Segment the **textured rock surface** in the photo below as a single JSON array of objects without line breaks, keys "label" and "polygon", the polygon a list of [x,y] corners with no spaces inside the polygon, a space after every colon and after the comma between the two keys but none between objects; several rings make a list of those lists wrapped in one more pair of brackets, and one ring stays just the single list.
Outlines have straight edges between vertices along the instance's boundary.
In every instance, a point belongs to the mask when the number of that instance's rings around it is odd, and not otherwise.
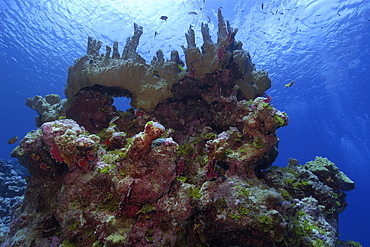
[{"label": "textured rock surface", "polygon": [[342,172],[338,170],[334,163],[325,158],[319,156],[317,157],[316,157],[314,161],[308,162],[305,165],[308,169],[309,170],[319,178],[321,182],[322,182],[329,185],[329,186],[338,190],[351,190],[355,188],[355,186],[354,182],[350,179]]},{"label": "textured rock surface", "polygon": [[[113,97],[107,94],[103,94],[92,90],[89,91],[85,90],[81,90],[78,97],[76,97],[70,100],[70,105],[66,112],[66,117],[69,118],[74,119],[87,130],[91,133],[95,133],[99,132],[103,128],[107,128],[111,119],[116,115],[116,109],[113,105]],[[99,87],[96,88],[99,90]],[[83,106],[83,109],[80,107]]]},{"label": "textured rock surface", "polygon": [[67,107],[67,99],[65,99],[61,100],[59,95],[55,94],[50,94],[45,96],[45,99],[41,96],[35,96],[32,98],[28,98],[26,102],[26,105],[31,108],[35,110],[36,110],[39,115],[36,119],[36,127],[40,127],[42,123],[57,120],[60,116],[65,115],[65,111]]},{"label": "textured rock surface", "polygon": [[[338,170],[334,163],[329,161],[325,158],[320,157],[316,157],[315,161],[308,162],[304,165],[299,165],[297,160],[290,159],[288,167],[281,168],[279,167],[273,167],[265,171],[263,177],[267,184],[277,189],[286,201],[289,202],[289,206],[293,213],[291,220],[295,225],[294,227],[296,232],[302,233],[297,240],[307,243],[314,243],[318,246],[337,246],[338,215],[346,208],[347,204],[345,201],[346,195],[343,191],[354,189],[354,183],[348,177]],[[330,165],[333,169],[324,176],[318,175],[311,169],[314,162],[319,163],[323,161]],[[335,181],[328,179],[324,179],[330,177],[334,178],[343,175],[347,178],[347,183],[353,185],[345,187],[338,187]],[[292,243],[297,244],[293,238]],[[311,245],[302,245],[306,247]]]}]

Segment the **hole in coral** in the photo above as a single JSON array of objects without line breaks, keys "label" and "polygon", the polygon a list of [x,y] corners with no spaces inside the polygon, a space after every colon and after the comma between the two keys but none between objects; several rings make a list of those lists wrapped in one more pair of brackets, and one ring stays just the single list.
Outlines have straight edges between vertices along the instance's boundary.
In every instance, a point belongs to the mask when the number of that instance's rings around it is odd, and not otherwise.
[{"label": "hole in coral", "polygon": [[94,91],[97,91],[101,93],[110,95],[110,96],[114,97],[114,101],[113,104],[116,108],[116,109],[124,112],[131,108],[130,101],[131,103],[132,94],[129,90],[119,87],[113,86],[115,87],[108,87],[96,84],[91,87]]},{"label": "hole in coral", "polygon": [[124,112],[133,107],[130,105],[131,99],[132,98],[126,97],[116,97],[115,96],[114,101],[113,105],[117,108],[116,109]]}]

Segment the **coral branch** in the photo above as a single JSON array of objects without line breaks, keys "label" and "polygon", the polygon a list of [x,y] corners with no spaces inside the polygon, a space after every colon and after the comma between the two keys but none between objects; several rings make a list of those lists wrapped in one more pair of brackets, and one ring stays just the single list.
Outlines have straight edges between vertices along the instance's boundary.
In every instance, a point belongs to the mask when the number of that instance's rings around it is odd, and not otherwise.
[{"label": "coral branch", "polygon": [[88,55],[96,56],[99,55],[99,51],[102,45],[102,42],[100,41],[98,41],[92,38],[93,37],[88,37],[88,41],[87,52]]}]

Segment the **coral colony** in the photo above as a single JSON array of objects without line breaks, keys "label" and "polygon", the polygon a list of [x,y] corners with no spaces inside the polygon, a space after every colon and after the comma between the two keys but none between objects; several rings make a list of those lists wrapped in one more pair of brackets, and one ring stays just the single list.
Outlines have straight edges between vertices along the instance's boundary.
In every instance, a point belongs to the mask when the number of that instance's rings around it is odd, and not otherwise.
[{"label": "coral colony", "polygon": [[[31,174],[23,203],[13,213],[9,235],[2,246],[337,246],[338,216],[346,207],[344,191],[354,189],[354,183],[326,158],[318,157],[304,165],[299,165],[297,160],[291,159],[287,167],[273,167],[272,163],[278,155],[276,129],[288,125],[288,115],[271,106],[271,98],[263,94],[271,85],[267,72],[256,70],[247,51],[242,49],[242,43],[235,40],[237,29],[232,29],[219,10],[217,44],[211,40],[207,23],[201,26],[204,44],[200,49],[195,44],[194,30],[190,28],[186,35],[187,47],[183,47],[187,62],[181,61],[176,50],[167,61],[159,50],[149,65],[136,51],[143,28],[135,24],[133,36],[128,39],[121,55],[118,51],[118,43],[106,48],[106,54],[100,55],[101,42],[89,38],[87,54],[77,60],[69,69],[68,82],[64,91],[69,101],[61,101],[57,95],[48,95],[45,99],[39,96],[29,99],[27,105],[38,111],[37,130],[29,132],[12,153]],[[132,108],[123,113],[113,106],[113,97],[130,96]]]}]

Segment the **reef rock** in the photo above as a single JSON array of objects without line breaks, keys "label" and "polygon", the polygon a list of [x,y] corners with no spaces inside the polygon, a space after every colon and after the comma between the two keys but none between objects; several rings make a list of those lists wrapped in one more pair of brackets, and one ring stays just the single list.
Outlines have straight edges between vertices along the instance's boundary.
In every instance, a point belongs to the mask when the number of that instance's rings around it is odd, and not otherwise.
[{"label": "reef rock", "polygon": [[23,197],[26,187],[27,183],[25,177],[27,174],[27,170],[23,167],[15,160],[0,160],[0,241],[5,238],[6,233],[9,232],[10,215],[15,205],[19,204],[23,201]]},{"label": "reef rock", "polygon": [[151,64],[146,64],[143,58],[137,54],[136,50],[143,28],[135,24],[133,37],[128,39],[124,50],[121,57],[118,52],[118,41],[114,44],[112,57],[110,57],[111,48],[107,46],[105,56],[100,56],[99,51],[101,43],[89,37],[87,54],[75,61],[75,65],[70,67],[68,73],[68,82],[65,89],[65,93],[68,98],[73,97],[81,88],[99,85],[109,87],[117,87],[117,92],[115,96],[128,96],[132,97],[131,105],[136,108],[141,108],[147,110],[154,108],[157,103],[171,95],[171,88],[184,74],[179,67],[182,63],[177,52],[173,52],[170,60],[165,61],[162,51],[157,51],[157,57],[154,58]]},{"label": "reef rock", "polygon": [[191,77],[195,77],[197,78],[205,74],[214,72],[223,68],[229,68],[233,72],[230,76],[230,80],[234,83],[238,85],[248,99],[253,99],[257,96],[263,94],[265,90],[271,87],[271,81],[268,77],[267,72],[262,70],[258,71],[255,69],[255,65],[251,62],[250,54],[246,51],[242,49],[242,43],[234,40],[238,30],[231,27],[228,21],[225,22],[220,9],[218,11],[218,38],[216,44],[212,42],[209,32],[209,28],[207,24],[202,24],[201,30],[204,42],[200,50],[195,44],[195,32],[191,27],[186,35],[186,37],[188,46],[183,48],[185,54],[187,67]]},{"label": "reef rock", "polygon": [[[163,54],[158,53],[156,62],[146,66],[135,50],[141,33],[140,27],[135,26],[135,36],[128,40],[121,59],[115,44],[112,59],[108,55],[99,59],[98,53],[101,43],[90,39],[87,55],[70,68],[69,80],[66,91],[71,103],[66,111],[67,118],[44,123],[37,130],[29,132],[12,153],[31,174],[24,201],[13,214],[9,233],[3,246],[118,246],[336,246],[338,231],[337,226],[338,214],[346,208],[344,191],[354,188],[352,182],[333,164],[326,160],[314,160],[321,168],[315,168],[311,162],[301,167],[296,160],[291,160],[287,168],[271,167],[278,153],[277,129],[288,125],[288,115],[271,106],[271,96],[258,97],[268,86],[267,74],[256,72],[248,56],[240,50],[241,44],[234,41],[236,31],[227,26],[219,12],[219,38],[217,44],[211,43],[206,25],[203,25],[204,53],[197,52],[192,31],[187,34],[188,48],[184,48],[189,72],[188,76],[179,76],[181,62],[176,58],[168,62],[175,70],[154,76],[150,66],[163,63]],[[113,95],[130,91],[135,106],[143,109],[132,109],[122,112],[113,108]],[[152,87],[168,74],[165,84],[169,91],[158,98],[145,97],[145,85]],[[113,81],[121,83],[125,77],[123,71],[132,73],[132,86],[109,84]],[[106,66],[118,66],[106,71]],[[86,79],[95,77],[95,82]]]},{"label": "reef rock", "polygon": [[36,126],[39,127],[44,123],[47,122],[57,120],[60,116],[65,115],[65,111],[67,107],[67,99],[65,99],[61,100],[59,95],[55,94],[50,94],[45,96],[45,98],[42,97],[37,95],[32,98],[28,98],[26,102],[26,105],[31,108],[35,110],[40,115],[36,117]]},{"label": "reef rock", "polygon": [[350,190],[354,190],[355,186],[354,182],[346,176],[343,172],[339,171],[335,164],[327,159],[319,156],[314,159],[314,161],[308,162],[305,165],[308,169],[320,179],[320,181],[337,190],[343,190],[345,191]]},{"label": "reef rock", "polygon": [[[300,233],[297,240],[291,239],[292,246],[296,246],[297,242],[311,243],[315,246],[337,246],[338,216],[347,206],[345,200],[346,196],[345,191],[354,189],[354,183],[348,177],[338,170],[336,165],[325,158],[320,157],[316,157],[315,161],[308,162],[304,165],[299,165],[298,160],[290,159],[288,167],[273,167],[264,171],[263,178],[268,185],[275,188],[283,197],[284,202],[289,205],[292,221],[296,232]],[[317,173],[312,167],[315,162],[322,167],[322,162],[331,168],[323,175]],[[338,177],[345,178],[347,186],[338,186],[338,181],[343,181]],[[336,181],[327,178],[337,178]],[[310,246],[305,244],[301,246]]]},{"label": "reef rock", "polygon": [[242,43],[234,41],[237,30],[232,29],[219,10],[218,14],[219,24],[218,39],[216,44],[212,42],[207,24],[202,24],[203,43],[202,51],[196,47],[194,30],[190,28],[186,36],[188,46],[183,48],[186,57],[187,73],[183,67],[185,63],[179,59],[178,51],[172,51],[170,60],[165,60],[163,52],[159,50],[149,65],[136,51],[143,28],[134,23],[134,35],[127,40],[124,50],[121,56],[118,51],[118,42],[114,43],[111,57],[111,47],[107,46],[105,55],[100,55],[99,50],[102,45],[102,41],[97,41],[89,37],[87,54],[76,60],[74,66],[69,67],[68,80],[65,90],[66,98],[71,98],[78,93],[80,89],[97,85],[116,88],[112,96],[128,96],[132,98],[131,105],[137,109],[151,110],[161,101],[172,96],[171,89],[184,76],[198,78],[208,73],[227,68],[233,72],[227,75],[231,81],[239,86],[247,99],[253,99],[271,87],[271,82],[266,72],[256,70],[247,51],[242,50]]},{"label": "reef rock", "polygon": [[[96,86],[92,88],[96,90],[82,90],[78,93],[78,97],[74,97],[74,98],[70,100],[70,105],[66,111],[65,116],[68,118],[76,120],[80,125],[84,126],[85,129],[91,133],[98,133],[101,129],[109,127],[109,123],[112,118],[116,116],[116,109],[113,105],[113,97],[107,94],[98,92],[101,91],[101,87]],[[83,109],[80,107],[83,106]]]}]

